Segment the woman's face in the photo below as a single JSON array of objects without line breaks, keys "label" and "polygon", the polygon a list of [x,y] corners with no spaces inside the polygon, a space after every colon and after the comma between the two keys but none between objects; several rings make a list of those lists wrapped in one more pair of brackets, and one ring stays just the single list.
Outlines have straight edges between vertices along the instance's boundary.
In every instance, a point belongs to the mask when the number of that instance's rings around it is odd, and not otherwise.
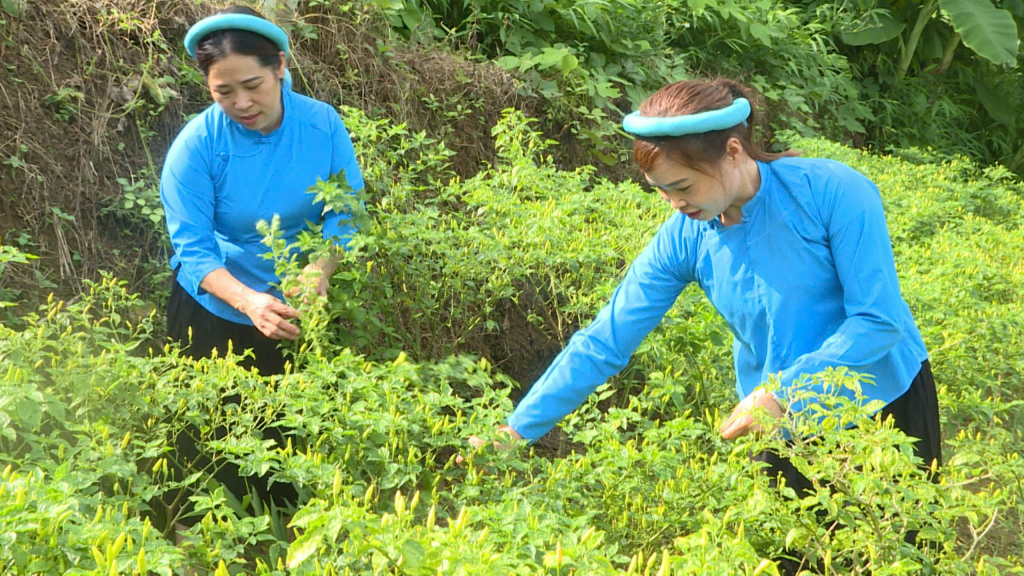
[{"label": "woman's face", "polygon": [[706,168],[701,171],[672,160],[662,155],[645,174],[648,181],[672,207],[691,219],[703,221],[710,221],[728,212],[727,216],[743,216],[738,208],[752,197],[757,188],[749,189],[752,183],[747,182],[750,170],[748,158],[737,141],[737,146],[728,146],[726,154],[717,165]]},{"label": "woman's face", "polygon": [[282,51],[279,67],[274,68],[266,67],[261,64],[257,57],[231,53],[211,64],[208,71],[207,80],[213,99],[232,120],[251,130],[257,130],[266,135],[280,126],[283,116],[283,109],[281,99],[281,81],[284,77],[285,67],[284,55]]},{"label": "woman's face", "polygon": [[651,185],[657,188],[663,199],[669,202],[672,208],[695,220],[708,221],[714,219],[724,212],[731,202],[731,198],[720,179],[689,167],[662,157],[645,174]]}]

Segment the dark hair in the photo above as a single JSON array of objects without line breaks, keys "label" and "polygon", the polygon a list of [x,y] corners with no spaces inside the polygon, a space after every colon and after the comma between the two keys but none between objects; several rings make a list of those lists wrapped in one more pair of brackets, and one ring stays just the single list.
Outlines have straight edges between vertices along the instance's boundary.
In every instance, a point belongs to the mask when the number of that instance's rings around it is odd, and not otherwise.
[{"label": "dark hair", "polygon": [[758,120],[757,110],[760,104],[757,94],[750,88],[730,79],[719,78],[709,82],[696,80],[675,82],[660,89],[642,103],[639,112],[644,117],[668,117],[691,114],[724,108],[730,105],[735,98],[745,98],[751,102],[751,112],[746,123],[722,130],[678,137],[639,138],[634,142],[633,159],[643,172],[649,171],[662,155],[694,169],[704,171],[715,166],[726,153],[726,143],[732,136],[738,139],[747,155],[756,160],[770,162],[786,156],[796,156],[797,152],[767,153],[751,142],[751,133]]},{"label": "dark hair", "polygon": [[[243,55],[256,57],[262,67],[275,68],[279,66],[281,62],[280,55],[281,49],[271,40],[259,34],[243,30],[222,30],[213,32],[199,40],[196,50],[196,60],[204,76],[208,76],[210,66],[215,62],[220,60],[233,53]],[[265,19],[260,13],[250,8],[242,6],[232,6],[216,14],[242,14],[254,16]]]}]

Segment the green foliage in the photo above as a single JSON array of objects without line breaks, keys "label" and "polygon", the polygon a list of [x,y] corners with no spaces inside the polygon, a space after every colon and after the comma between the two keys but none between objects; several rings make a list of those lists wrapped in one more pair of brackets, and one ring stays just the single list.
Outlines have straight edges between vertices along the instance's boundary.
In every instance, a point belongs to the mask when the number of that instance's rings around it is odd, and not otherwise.
[{"label": "green foliage", "polygon": [[939,0],[939,7],[949,18],[953,28],[960,36],[964,44],[978,55],[996,64],[1011,65],[1016,64],[1018,53],[1018,31],[1012,15],[1009,10],[995,8],[990,0]]},{"label": "green foliage", "polygon": [[[538,157],[549,144],[532,131],[523,115],[511,113],[494,131],[499,164],[466,181],[433,182],[428,197],[411,202],[424,168],[412,166],[395,170],[412,185],[402,187],[387,177],[389,188],[376,190],[380,178],[370,170],[366,182],[375,204],[368,206],[372,219],[352,241],[334,283],[343,290],[330,298],[333,316],[339,317],[346,330],[331,335],[342,345],[354,345],[387,359],[404,350],[418,358],[441,358],[465,346],[478,349],[481,341],[498,336],[502,324],[512,321],[535,326],[554,342],[579,323],[579,314],[589,314],[597,297],[580,288],[600,281],[599,271],[610,264],[620,269],[625,263],[617,250],[625,246],[637,247],[637,240],[653,228],[657,201],[631,185],[601,184],[601,193],[616,199],[615,203],[594,203],[591,195],[592,169],[564,172],[554,167],[550,158]],[[374,137],[368,143],[360,133],[361,126],[378,135],[378,127],[357,122],[351,124],[363,166],[375,166],[388,159]],[[420,165],[428,168],[446,160],[443,147],[423,147],[412,153]],[[599,234],[623,218],[649,222],[646,226]],[[582,235],[575,224],[585,220],[591,228]],[[560,290],[565,301],[558,304]]]},{"label": "green foliage", "polygon": [[[931,145],[956,154],[965,154],[986,163],[999,162],[1018,172],[1024,161],[1018,129],[1019,97],[1024,82],[1018,65],[1019,39],[1024,33],[1024,6],[1015,1],[994,3],[990,0],[905,2],[872,0],[856,3],[796,2],[809,8],[813,7],[834,24],[841,52],[848,58],[861,87],[860,97],[876,116],[866,133],[872,141],[898,147]],[[843,49],[843,44],[857,48]]]},{"label": "green foliage", "polygon": [[26,254],[13,246],[0,244],[0,275],[1,277],[8,264],[24,264],[37,257],[30,254]]},{"label": "green foliage", "polygon": [[887,11],[876,12],[871,10],[859,21],[852,22],[838,28],[837,33],[840,40],[845,44],[853,46],[877,45],[897,38],[906,28],[906,23],[899,20]]},{"label": "green foliage", "polygon": [[[160,198],[159,187],[156,176],[147,168],[142,168],[138,174],[130,180],[126,178],[117,178],[117,183],[121,186],[123,194],[120,200],[113,206],[108,209],[109,212],[125,219],[132,224],[141,225],[145,229],[152,229],[152,233],[159,236],[164,231],[164,213]],[[165,244],[170,241],[163,238]]]},{"label": "green foliage", "polygon": [[[598,309],[666,213],[661,201],[630,183],[615,184],[595,177],[591,169],[559,171],[527,119],[513,112],[495,129],[500,161],[471,179],[437,179],[430,165],[444,168],[445,148],[431,142],[403,150],[403,128],[362,117],[351,123],[370,193],[360,200],[338,176],[312,188],[328,204],[347,203],[359,228],[333,281],[329,300],[301,302],[303,339],[291,348],[291,369],[270,378],[237,367],[233,350],[196,362],[153,342],[153,315],[138,314],[139,301],[114,280],[105,280],[72,303],[52,301],[24,319],[23,330],[0,325],[0,524],[0,568],[11,574],[182,574],[187,568],[215,574],[776,574],[781,557],[803,558],[812,574],[990,574],[1020,571],[1022,495],[1022,338],[1022,185],[1004,170],[980,169],[961,157],[936,164],[862,153],[823,141],[794,139],[795,148],[848,162],[875,180],[883,192],[904,291],[928,344],[938,379],[948,460],[937,485],[912,461],[909,440],[856,400],[864,378],[842,370],[816,376],[826,395],[816,398],[827,413],[787,414],[778,424],[788,433],[725,443],[716,431],[734,400],[727,327],[697,290],[688,290],[623,372],[562,424],[573,451],[470,451],[464,439],[473,433],[488,438],[511,409],[513,362],[541,362],[513,353],[532,346],[553,350]],[[259,474],[297,485],[301,499],[295,508],[270,509],[250,495],[237,502],[212,476],[230,462],[245,476]],[[820,486],[808,497],[772,488],[748,455],[766,449],[784,450]],[[289,247],[269,222],[263,231],[285,287],[307,258],[332,248],[314,232]],[[210,466],[192,467],[170,448],[181,433],[191,433]],[[194,502],[196,522],[179,548],[168,540],[187,500]],[[903,542],[908,531],[919,532],[920,548]],[[285,429],[282,443],[270,439],[271,428]]]},{"label": "green foliage", "polygon": [[[27,254],[23,252],[16,247],[0,243],[0,280],[3,280],[3,275],[8,266],[12,264],[26,264],[38,257],[31,254]],[[20,291],[5,287],[3,284],[0,284],[0,309],[17,305],[13,300],[19,296]]]},{"label": "green foliage", "polygon": [[460,3],[443,0],[378,1],[397,28],[463,44],[523,78],[531,93],[544,98],[554,120],[570,129],[600,161],[611,164],[624,158],[613,120],[662,85],[696,75],[721,74],[749,76],[787,116],[778,122],[784,127],[819,126],[810,116],[829,118],[825,125],[864,132],[858,123],[869,117],[866,107],[857,104],[857,92],[844,60],[831,52],[826,27],[801,17],[800,11],[771,0],[741,3],[713,0],[664,2],[565,0]]},{"label": "green foliage", "polygon": [[662,85],[685,78],[727,75],[750,83],[765,96],[774,127],[842,141],[851,137],[882,147],[935,146],[989,164],[998,162],[1018,172],[1024,165],[1020,131],[1024,79],[1017,65],[1020,39],[1024,31],[1024,4],[1018,1],[962,0],[825,2],[817,0],[758,0],[752,3],[715,0],[674,0],[670,2],[555,0],[462,2],[449,0],[380,0],[378,4],[394,26],[414,39],[447,40],[495,63],[523,79],[529,92],[543,98],[554,130],[569,129],[598,160],[611,164],[624,157],[614,120]]},{"label": "green foliage", "polygon": [[365,192],[384,208],[405,211],[412,209],[421,198],[435,196],[434,190],[454,176],[450,159],[456,154],[442,141],[428,137],[425,132],[410,133],[405,124],[396,125],[386,119],[374,119],[367,116],[362,110],[344,105],[342,111],[347,127],[353,135],[353,144],[360,158],[360,168],[366,187]]},{"label": "green foliage", "polygon": [[58,120],[66,122],[78,113],[79,104],[84,97],[83,93],[77,90],[70,88],[62,88],[55,93],[45,98],[43,103],[54,110],[54,117]]},{"label": "green foliage", "polygon": [[28,0],[3,0],[0,3],[0,9],[1,9],[8,14],[16,18],[23,18],[28,7]]}]

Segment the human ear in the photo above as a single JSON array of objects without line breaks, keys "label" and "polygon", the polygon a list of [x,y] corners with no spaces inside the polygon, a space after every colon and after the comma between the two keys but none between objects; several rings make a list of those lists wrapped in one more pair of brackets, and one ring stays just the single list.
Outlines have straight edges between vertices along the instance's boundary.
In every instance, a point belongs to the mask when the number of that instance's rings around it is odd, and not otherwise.
[{"label": "human ear", "polygon": [[284,78],[287,65],[287,58],[284,52],[282,50],[279,54],[279,65],[274,74],[278,77],[279,81],[283,80]]},{"label": "human ear", "polygon": [[733,136],[728,139],[726,145],[726,154],[729,160],[735,164],[738,164],[742,159],[745,151],[741,142],[737,137]]}]

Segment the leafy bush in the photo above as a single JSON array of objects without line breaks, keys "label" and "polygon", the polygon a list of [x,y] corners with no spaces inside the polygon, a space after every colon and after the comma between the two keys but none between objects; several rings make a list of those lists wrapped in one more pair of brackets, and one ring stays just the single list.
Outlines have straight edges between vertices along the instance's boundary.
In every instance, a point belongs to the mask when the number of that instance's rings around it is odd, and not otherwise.
[{"label": "leafy bush", "polygon": [[460,2],[448,0],[376,0],[395,27],[413,38],[450,41],[521,76],[530,92],[544,98],[547,111],[558,124],[570,128],[597,158],[610,164],[621,158],[622,147],[608,118],[619,118],[660,86],[684,78],[723,75],[744,79],[765,95],[777,128],[797,130],[805,135],[891,147],[928,146],[971,157],[986,164],[1000,163],[1019,173],[1024,166],[1020,93],[1024,84],[1019,62],[1019,40],[1024,34],[1024,3],[990,0],[821,2],[817,0],[674,0],[662,3],[633,0],[537,0]]},{"label": "leafy bush", "polygon": [[828,27],[780,1],[769,0],[741,3],[713,0],[664,2],[568,0],[463,3],[444,0],[377,1],[391,20],[392,25],[411,34],[453,41],[521,76],[529,92],[543,99],[553,120],[576,135],[596,158],[610,165],[625,159],[614,121],[663,84],[699,75],[724,74],[741,76],[763,92],[779,116],[780,127],[822,128],[824,134],[841,135],[844,131],[865,132],[862,122],[872,115],[862,101],[845,58],[835,53]]},{"label": "leafy bush", "polygon": [[[12,264],[25,264],[37,257],[33,255],[24,253],[16,247],[7,245],[0,244],[0,280],[6,268]],[[19,292],[0,285],[0,309],[14,305],[15,304],[7,299],[19,296]]]},{"label": "leafy bush", "polygon": [[[267,378],[237,367],[230,356],[192,362],[154,340],[153,315],[139,316],[137,298],[109,278],[72,303],[53,301],[23,319],[25,329],[0,331],[0,534],[0,567],[12,574],[173,574],[186,568],[221,574],[471,574],[639,574],[778,573],[778,558],[804,558],[809,571],[842,574],[991,574],[1015,570],[1021,559],[1021,323],[1021,185],[1003,172],[979,169],[965,160],[916,165],[897,158],[871,156],[823,141],[793,139],[796,148],[853,164],[878,183],[887,206],[903,287],[932,352],[946,434],[947,464],[937,485],[915,465],[907,438],[841,395],[820,400],[833,406],[831,422],[789,413],[781,423],[797,439],[784,447],[804,473],[823,482],[810,497],[771,488],[748,454],[783,447],[778,435],[724,442],[716,430],[734,400],[725,326],[698,291],[688,290],[624,372],[561,425],[571,449],[504,452],[468,450],[463,440],[470,434],[488,436],[510,411],[515,363],[547,361],[513,353],[531,345],[550,352],[593,314],[666,213],[659,200],[631,183],[609,184],[586,169],[567,172],[554,168],[526,118],[511,114],[497,130],[501,162],[468,181],[431,179],[433,172],[370,171],[366,218],[333,283],[329,304],[301,302],[303,338],[292,347],[289,373]],[[223,492],[211,472],[227,464],[299,487],[299,506],[280,510]],[[376,158],[443,164],[444,153],[428,142],[406,154],[379,143],[399,128],[364,118],[355,140],[364,166]],[[191,469],[171,450],[175,436],[191,430],[211,466]],[[167,541],[189,498],[198,520],[178,548]],[[269,224],[267,241],[282,271],[300,267]],[[865,386],[857,374],[835,371],[817,376],[835,389]],[[332,203],[348,195],[331,180],[313,190]],[[267,437],[270,426],[287,430],[282,446]],[[308,250],[325,248],[312,233],[299,242]],[[903,542],[908,531],[917,531],[921,547]],[[421,201],[407,186],[432,190]]]}]

